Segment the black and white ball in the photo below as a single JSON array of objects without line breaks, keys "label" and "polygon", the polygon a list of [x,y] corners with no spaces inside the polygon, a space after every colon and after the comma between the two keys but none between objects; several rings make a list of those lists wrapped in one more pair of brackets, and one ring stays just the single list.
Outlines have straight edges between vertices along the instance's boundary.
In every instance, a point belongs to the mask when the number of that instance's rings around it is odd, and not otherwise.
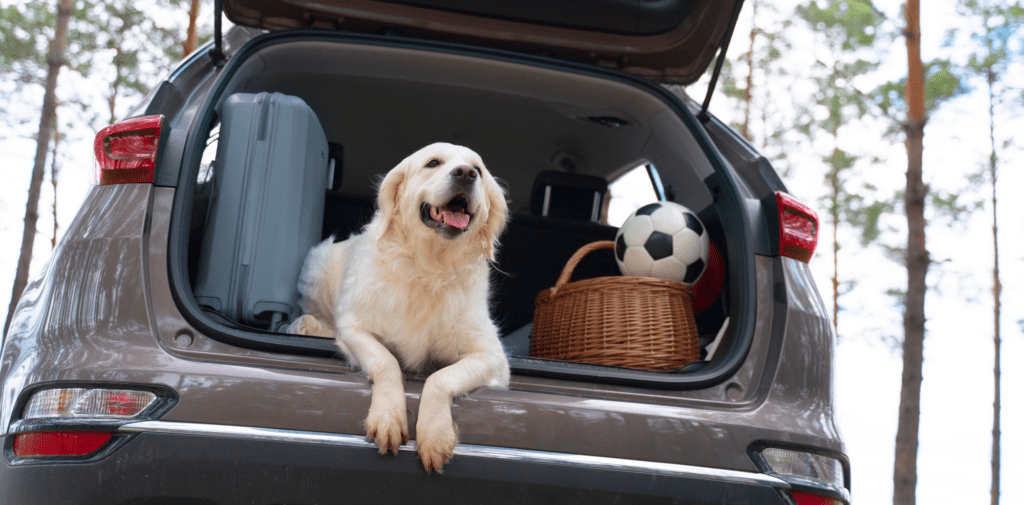
[{"label": "black and white ball", "polygon": [[671,202],[657,202],[641,207],[627,218],[617,233],[615,243],[615,255],[621,274],[628,276],[654,277],[682,283],[687,286],[694,286],[708,264],[710,251],[710,239],[704,226],[693,212],[684,206]]}]

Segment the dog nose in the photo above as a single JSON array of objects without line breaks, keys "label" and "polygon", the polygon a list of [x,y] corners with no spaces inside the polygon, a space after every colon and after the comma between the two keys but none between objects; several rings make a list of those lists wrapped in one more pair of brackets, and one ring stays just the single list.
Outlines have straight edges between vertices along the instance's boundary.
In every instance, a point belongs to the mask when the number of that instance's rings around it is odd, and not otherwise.
[{"label": "dog nose", "polygon": [[453,169],[450,174],[458,183],[468,184],[473,182],[478,176],[477,172],[473,167],[462,165]]}]

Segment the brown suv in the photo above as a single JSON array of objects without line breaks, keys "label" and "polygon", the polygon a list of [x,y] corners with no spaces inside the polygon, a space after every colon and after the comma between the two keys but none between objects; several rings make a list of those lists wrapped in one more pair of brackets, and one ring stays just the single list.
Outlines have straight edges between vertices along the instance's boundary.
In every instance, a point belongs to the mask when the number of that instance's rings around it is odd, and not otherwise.
[{"label": "brown suv", "polygon": [[[790,196],[767,160],[732,130],[684,93],[725,50],[741,4],[705,0],[493,2],[453,0],[225,0],[222,10],[237,26],[181,63],[126,120],[97,134],[97,183],[43,272],[26,289],[2,346],[0,428],[5,453],[0,464],[0,502],[110,505],[384,503],[699,503],[796,504],[849,503],[850,467],[834,418],[832,381],[834,344],[828,318],[807,266],[818,234],[815,214]],[[415,436],[394,455],[381,456],[362,434],[371,394],[367,378],[344,361],[332,340],[282,332],[296,316],[296,274],[306,250],[294,229],[312,229],[313,241],[357,231],[373,215],[375,181],[406,155],[437,140],[465,145],[480,153],[493,174],[505,181],[512,214],[492,276],[492,313],[499,326],[513,374],[509,388],[482,388],[456,400],[452,408],[461,441],[443,475],[425,473],[414,452]],[[701,359],[672,370],[635,369],[530,356],[530,339],[536,295],[553,285],[570,255],[585,243],[614,239],[617,228],[608,224],[609,184],[635,169],[645,173],[656,199],[681,203],[698,215],[710,237],[718,284],[698,288],[694,305]],[[237,204],[229,196],[228,166],[250,167],[255,151],[225,146],[226,102],[273,96],[313,111],[301,128],[263,113],[257,131],[321,136],[322,184],[312,197],[286,189],[303,169],[287,160],[270,164],[278,179],[250,178],[263,189]],[[244,209],[265,209],[259,223],[293,214],[301,217],[275,234],[221,248],[214,240],[242,231]],[[224,271],[240,271],[279,292],[277,300],[242,303],[248,284],[215,294]],[[577,278],[619,275],[612,252],[581,262]],[[404,377],[412,427],[425,376]],[[256,266],[244,254],[272,254],[276,260]]]}]

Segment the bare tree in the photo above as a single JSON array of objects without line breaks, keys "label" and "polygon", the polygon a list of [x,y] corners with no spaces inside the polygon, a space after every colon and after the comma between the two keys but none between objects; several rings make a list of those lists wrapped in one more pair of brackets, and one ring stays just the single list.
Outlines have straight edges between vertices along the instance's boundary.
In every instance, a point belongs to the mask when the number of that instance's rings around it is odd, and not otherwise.
[{"label": "bare tree", "polygon": [[48,70],[45,85],[43,104],[37,137],[37,147],[26,207],[22,245],[9,307],[4,329],[5,334],[9,328],[16,306],[27,283],[38,218],[38,204],[45,168],[45,164],[56,122],[56,87],[58,74],[65,62],[64,55],[67,44],[67,29],[72,10],[72,0],[59,0],[54,36],[51,41],[47,59]]},{"label": "bare tree", "polygon": [[920,54],[920,0],[908,0],[905,7],[906,26],[904,31],[908,58],[908,76],[905,88],[907,119],[902,126],[905,133],[908,164],[906,175],[905,206],[908,228],[906,263],[908,278],[904,318],[903,367],[895,452],[893,505],[914,505],[916,501],[917,467],[917,455],[919,440],[920,400],[925,330],[925,311],[926,277],[930,262],[925,236],[926,220],[924,214],[928,186],[923,182],[923,137],[926,120],[924,74],[924,67]]}]

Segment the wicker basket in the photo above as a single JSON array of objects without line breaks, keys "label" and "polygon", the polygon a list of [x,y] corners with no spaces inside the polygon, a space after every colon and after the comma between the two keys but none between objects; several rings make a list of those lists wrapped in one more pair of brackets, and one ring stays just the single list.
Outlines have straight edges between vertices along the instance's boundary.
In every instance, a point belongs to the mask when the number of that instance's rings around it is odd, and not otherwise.
[{"label": "wicker basket", "polygon": [[583,246],[569,260],[554,287],[541,292],[537,297],[531,341],[531,356],[537,357],[652,370],[676,369],[699,358],[698,336],[692,308],[690,288],[676,282],[646,277],[604,277],[568,282],[577,264],[589,253],[596,250],[615,248],[612,241],[598,241]]}]

